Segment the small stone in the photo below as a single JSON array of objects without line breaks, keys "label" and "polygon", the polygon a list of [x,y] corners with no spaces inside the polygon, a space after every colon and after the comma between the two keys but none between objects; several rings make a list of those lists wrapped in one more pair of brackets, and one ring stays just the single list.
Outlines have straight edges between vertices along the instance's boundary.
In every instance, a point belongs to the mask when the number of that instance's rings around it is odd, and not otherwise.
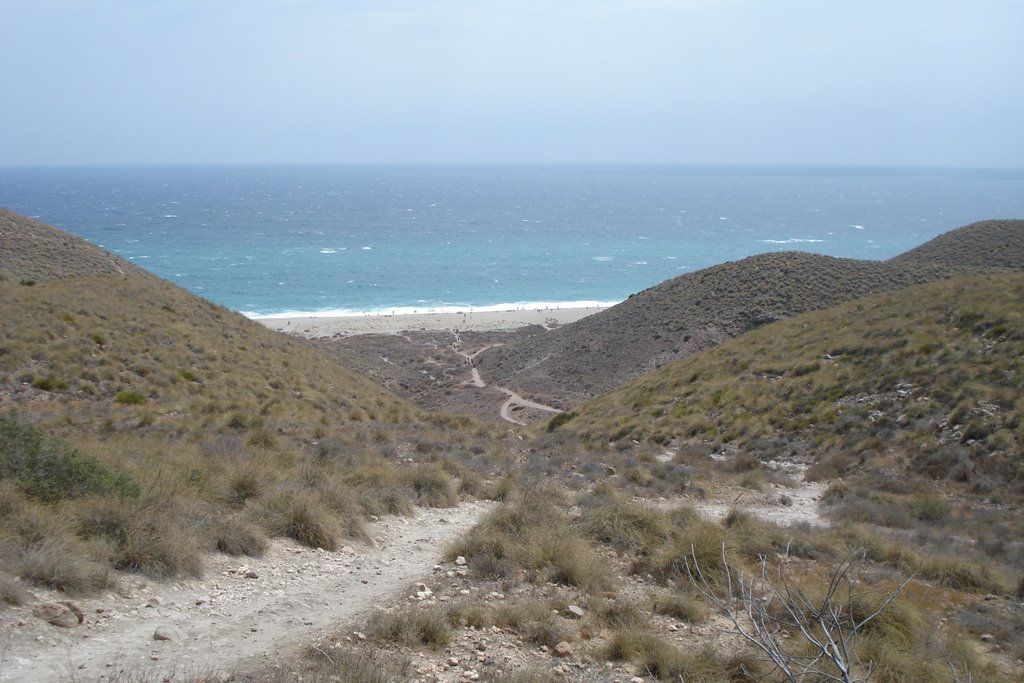
[{"label": "small stone", "polygon": [[562,641],[553,647],[552,653],[557,657],[563,658],[572,656],[573,651],[569,643],[565,641]]},{"label": "small stone", "polygon": [[180,642],[186,639],[186,634],[181,630],[173,626],[161,626],[156,629],[153,634],[153,640],[159,641]]},{"label": "small stone", "polygon": [[450,657],[447,659],[447,663],[449,667],[453,667],[458,666],[460,660],[456,657]]},{"label": "small stone", "polygon": [[250,570],[245,573],[245,578],[252,579],[258,579],[259,577],[258,573],[252,570]]},{"label": "small stone", "polygon": [[572,604],[566,607],[565,612],[566,616],[573,619],[581,619],[585,614],[585,610],[574,604]]},{"label": "small stone", "polygon": [[994,635],[987,633],[980,635],[980,640],[983,642],[990,642],[994,639]]},{"label": "small stone", "polygon": [[146,607],[151,608],[162,606],[164,602],[162,598],[154,596],[148,599],[146,603]]},{"label": "small stone", "polygon": [[994,601],[998,599],[998,596],[997,596],[993,594],[986,594],[984,598],[985,601]]},{"label": "small stone", "polygon": [[456,566],[465,566],[467,565],[467,561],[465,557],[460,555],[456,558],[455,562]]}]

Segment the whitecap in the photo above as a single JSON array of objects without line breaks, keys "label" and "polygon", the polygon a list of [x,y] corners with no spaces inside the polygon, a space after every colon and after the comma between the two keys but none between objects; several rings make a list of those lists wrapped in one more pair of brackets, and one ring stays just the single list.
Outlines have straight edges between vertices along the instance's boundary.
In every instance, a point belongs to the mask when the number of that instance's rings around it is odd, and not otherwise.
[{"label": "whitecap", "polygon": [[362,249],[368,251],[368,250],[372,250],[372,247],[368,246],[363,246]]},{"label": "whitecap", "polygon": [[644,261],[633,261],[629,263],[632,265],[648,265],[648,262]]},{"label": "whitecap", "polygon": [[863,225],[852,224],[848,227],[851,227],[859,230],[863,230],[865,229]]},{"label": "whitecap", "polygon": [[825,240],[817,239],[791,238],[784,240],[762,239],[757,241],[762,243],[775,244],[807,243],[821,243]]},{"label": "whitecap", "polygon": [[166,214],[162,216],[164,217],[162,218],[176,218],[179,216],[175,214]]},{"label": "whitecap", "polygon": [[331,254],[336,253],[336,249],[332,249],[324,248],[326,249],[321,249],[320,252],[322,254]]},{"label": "whitecap", "polygon": [[614,257],[608,256],[596,256],[592,259],[599,262],[607,262],[612,261]]}]

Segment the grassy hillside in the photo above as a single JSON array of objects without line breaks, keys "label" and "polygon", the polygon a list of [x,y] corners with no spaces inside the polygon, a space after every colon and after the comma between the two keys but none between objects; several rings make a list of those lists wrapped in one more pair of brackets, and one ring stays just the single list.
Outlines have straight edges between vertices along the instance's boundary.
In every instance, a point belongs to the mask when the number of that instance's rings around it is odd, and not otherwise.
[{"label": "grassy hillside", "polygon": [[579,406],[561,427],[591,440],[647,439],[661,443],[700,438],[737,446],[758,456],[805,455],[819,462],[835,459],[837,472],[881,453],[902,449],[914,462],[930,461],[935,453],[947,453],[951,475],[956,464],[1010,480],[1024,476],[1021,460],[1024,435],[1024,274],[1002,274],[937,282],[863,299],[763,327],[702,354],[671,364],[614,392]]},{"label": "grassy hillside", "polygon": [[461,418],[429,416],[293,338],[273,331],[188,293],[60,231],[4,213],[0,257],[0,453],[0,570],[71,591],[104,586],[112,567],[160,575],[199,574],[204,549],[258,555],[271,535],[287,535],[313,546],[332,547],[347,536],[359,537],[366,515],[410,512],[414,504],[450,506],[481,481],[471,466],[490,462],[477,456],[491,448],[488,431]]},{"label": "grassy hillside", "polygon": [[793,252],[764,254],[683,275],[636,294],[618,306],[546,334],[484,352],[476,362],[492,382],[517,389],[546,403],[568,408],[586,398],[592,398],[667,363],[697,353],[764,324],[810,311],[823,309],[867,295],[994,268],[1024,269],[1024,221],[987,221],[956,230],[889,262],[861,261]]},{"label": "grassy hillside", "polygon": [[0,244],[3,248],[0,252],[0,280],[38,282],[76,276],[102,274],[124,276],[138,276],[144,272],[130,262],[108,252],[103,249],[53,227],[0,208]]}]

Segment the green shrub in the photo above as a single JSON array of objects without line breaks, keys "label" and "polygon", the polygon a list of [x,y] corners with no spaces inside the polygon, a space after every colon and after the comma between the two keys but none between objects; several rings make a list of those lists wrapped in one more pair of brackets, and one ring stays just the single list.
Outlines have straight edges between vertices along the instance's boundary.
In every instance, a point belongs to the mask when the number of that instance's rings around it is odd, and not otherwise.
[{"label": "green shrub", "polygon": [[53,391],[57,386],[57,381],[51,377],[47,376],[36,379],[32,383],[32,387],[45,391]]},{"label": "green shrub", "polygon": [[133,498],[139,494],[139,486],[127,475],[114,472],[93,458],[79,454],[61,441],[47,437],[34,426],[18,421],[14,416],[0,416],[0,479],[10,479],[26,495],[49,502],[95,493],[113,494]]},{"label": "green shrub", "polygon": [[145,402],[145,396],[140,392],[132,390],[122,390],[115,395],[114,400],[115,403],[126,405],[138,405]]}]

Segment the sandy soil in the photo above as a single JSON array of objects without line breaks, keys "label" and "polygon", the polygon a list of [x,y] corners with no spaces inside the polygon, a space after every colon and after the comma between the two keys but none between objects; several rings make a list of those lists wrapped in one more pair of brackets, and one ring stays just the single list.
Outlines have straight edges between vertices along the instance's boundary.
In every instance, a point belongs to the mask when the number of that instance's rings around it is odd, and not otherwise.
[{"label": "sandy soil", "polygon": [[311,338],[368,334],[397,334],[407,331],[432,330],[468,330],[479,331],[506,330],[533,325],[548,327],[571,323],[604,309],[595,307],[591,308],[568,308],[522,309],[503,311],[469,311],[458,313],[436,313],[385,315],[360,315],[333,317],[261,318],[255,319],[269,328]]},{"label": "sandy soil", "polygon": [[[32,614],[41,603],[68,599],[52,591],[32,591],[37,599],[25,606],[0,610],[0,681],[97,681],[113,679],[121,672],[146,673],[153,680],[242,669],[311,643],[344,623],[361,621],[377,606],[396,600],[417,579],[429,575],[446,545],[470,528],[488,508],[488,503],[473,502],[451,509],[419,510],[414,518],[388,518],[370,526],[375,546],[353,544],[335,552],[307,549],[289,541],[275,541],[264,558],[208,557],[205,579],[160,583],[125,575],[121,592],[73,601],[86,616],[83,624],[70,628],[55,627]],[[166,627],[177,640],[155,641],[156,629]]]}]

